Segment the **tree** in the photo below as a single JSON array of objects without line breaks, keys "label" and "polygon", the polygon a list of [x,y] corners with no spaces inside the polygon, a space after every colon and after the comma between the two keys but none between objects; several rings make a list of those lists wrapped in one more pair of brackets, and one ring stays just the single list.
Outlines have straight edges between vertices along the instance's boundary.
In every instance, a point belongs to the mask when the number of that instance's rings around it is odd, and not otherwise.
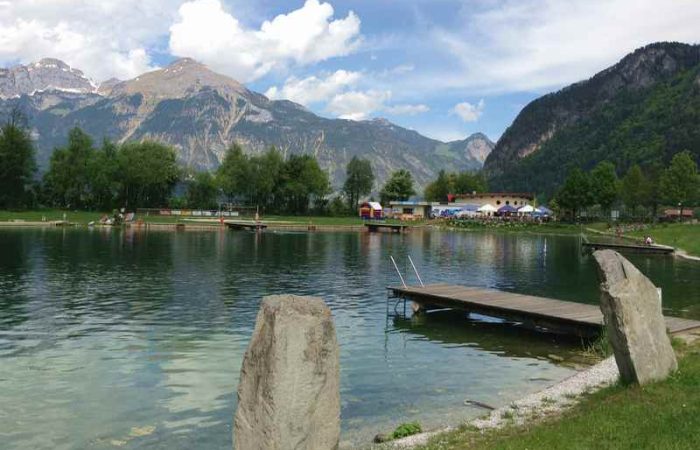
[{"label": "tree", "polygon": [[303,214],[307,212],[309,208],[310,202],[324,197],[330,193],[330,184],[328,174],[321,169],[316,158],[310,155],[291,155],[284,165],[281,172],[280,187],[281,196],[284,200],[284,206],[287,211],[294,214]]},{"label": "tree", "polygon": [[557,203],[560,207],[571,211],[572,218],[576,219],[578,210],[590,206],[593,202],[593,196],[591,190],[591,186],[590,177],[579,168],[575,168],[569,175],[566,180],[564,185],[557,194],[556,199]]},{"label": "tree", "polygon": [[125,143],[118,151],[119,170],[122,182],[122,189],[121,198],[126,206],[131,208],[144,207],[159,207],[166,204],[172,190],[180,175],[180,170],[176,162],[176,154],[173,148],[163,144],[151,141]]},{"label": "tree", "polygon": [[413,180],[410,172],[404,169],[400,169],[392,173],[389,179],[380,192],[380,198],[382,203],[387,203],[391,201],[406,201],[413,195],[416,193],[413,186]]},{"label": "tree", "polygon": [[449,193],[452,193],[453,187],[453,181],[449,175],[444,170],[440,170],[437,179],[429,184],[426,188],[424,194],[426,201],[432,201],[447,202]]},{"label": "tree", "polygon": [[629,168],[626,174],[621,181],[620,192],[622,200],[626,207],[627,207],[633,214],[640,205],[644,204],[648,191],[647,181],[639,165],[635,164]]},{"label": "tree", "polygon": [[669,166],[662,174],[660,178],[660,190],[663,200],[668,203],[673,205],[680,204],[680,217],[682,217],[683,207],[692,205],[697,199],[700,187],[700,178],[698,174],[698,167],[689,151],[685,151],[675,155],[672,160]]},{"label": "tree", "polygon": [[188,186],[186,197],[186,203],[189,208],[200,209],[215,209],[217,206],[218,189],[214,178],[211,173],[204,171],[206,172],[199,172],[194,175]]},{"label": "tree", "polygon": [[248,157],[244,154],[243,149],[238,144],[234,143],[228,150],[216,174],[216,181],[230,202],[236,197],[245,196],[250,190],[250,166]]},{"label": "tree", "polygon": [[105,139],[101,148],[96,150],[88,161],[87,170],[88,170],[89,200],[90,206],[104,211],[114,209],[117,205],[118,196],[122,187],[119,170],[118,151],[118,147],[111,141]]},{"label": "tree", "polygon": [[44,178],[45,184],[52,202],[62,207],[79,208],[89,206],[91,202],[90,179],[90,165],[95,151],[91,137],[76,127],[69,131],[67,147],[56,149],[51,156],[49,169]]},{"label": "tree", "polygon": [[364,159],[360,159],[354,156],[346,167],[346,180],[344,184],[343,191],[347,196],[350,210],[356,210],[361,196],[369,194],[372,189],[374,177],[371,165],[369,161]]},{"label": "tree", "polygon": [[274,146],[262,155],[250,158],[248,162],[248,184],[249,190],[248,195],[249,199],[253,204],[262,208],[263,210],[275,207],[276,194],[279,189],[280,175],[285,162],[281,153]]},{"label": "tree", "polygon": [[23,124],[23,118],[18,110],[14,110],[0,130],[0,208],[25,207],[27,202],[27,193],[32,182],[32,178],[36,168],[34,156],[35,152],[29,132]]},{"label": "tree", "polygon": [[590,174],[590,181],[593,198],[593,202],[599,204],[604,211],[610,211],[613,204],[618,198],[619,184],[616,173],[615,165],[608,161],[602,161],[596,165]]},{"label": "tree", "polygon": [[486,181],[482,173],[473,173],[466,171],[456,174],[453,181],[454,187],[452,193],[459,194],[465,194],[475,192],[485,192],[487,189]]}]

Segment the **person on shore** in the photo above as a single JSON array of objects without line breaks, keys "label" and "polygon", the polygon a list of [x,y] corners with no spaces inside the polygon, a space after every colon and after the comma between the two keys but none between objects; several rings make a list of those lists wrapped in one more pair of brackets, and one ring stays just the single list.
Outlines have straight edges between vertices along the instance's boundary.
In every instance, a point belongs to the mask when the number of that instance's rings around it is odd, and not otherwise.
[{"label": "person on shore", "polygon": [[645,244],[651,246],[649,245],[653,245],[653,240],[651,236],[646,236],[645,240]]}]

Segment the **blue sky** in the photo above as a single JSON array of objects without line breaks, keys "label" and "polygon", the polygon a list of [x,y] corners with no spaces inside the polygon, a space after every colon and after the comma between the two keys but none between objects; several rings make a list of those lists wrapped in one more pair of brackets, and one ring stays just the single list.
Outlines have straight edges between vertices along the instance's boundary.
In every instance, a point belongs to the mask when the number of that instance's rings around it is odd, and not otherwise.
[{"label": "blue sky", "polygon": [[46,56],[58,57],[86,72],[96,83],[112,76],[124,79],[161,67],[178,57],[190,56],[272,98],[287,98],[304,104],[319,115],[359,120],[382,117],[435,138],[444,140],[459,139],[481,130],[495,141],[529,101],[573,82],[590,77],[640,46],[663,39],[694,43],[700,41],[700,2],[693,0],[658,1],[650,0],[462,0],[296,0],[292,1],[252,0],[0,0],[0,63],[5,66],[33,61]]}]

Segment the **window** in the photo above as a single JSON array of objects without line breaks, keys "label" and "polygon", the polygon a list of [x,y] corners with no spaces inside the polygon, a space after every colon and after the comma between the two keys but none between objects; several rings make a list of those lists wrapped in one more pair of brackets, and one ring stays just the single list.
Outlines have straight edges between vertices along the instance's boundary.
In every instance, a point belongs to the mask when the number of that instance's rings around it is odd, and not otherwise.
[{"label": "window", "polygon": [[514,205],[517,205],[519,203],[516,201],[514,201]]},{"label": "window", "polygon": [[500,199],[499,201],[498,199],[496,202],[496,205],[500,205],[501,203]]},{"label": "window", "polygon": [[510,201],[506,201],[506,205],[509,205],[510,203]]}]

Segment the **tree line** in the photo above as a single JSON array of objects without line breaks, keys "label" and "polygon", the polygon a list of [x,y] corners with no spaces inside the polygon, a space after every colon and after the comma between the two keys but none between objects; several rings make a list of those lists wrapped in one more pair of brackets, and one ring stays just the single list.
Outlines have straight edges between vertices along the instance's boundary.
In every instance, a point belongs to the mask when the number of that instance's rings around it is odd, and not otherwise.
[{"label": "tree line", "polygon": [[[66,145],[55,149],[50,158],[48,169],[41,179],[37,178],[36,152],[26,123],[20,114],[14,112],[0,130],[0,209],[19,209],[43,206],[76,209],[107,211],[124,207],[128,209],[165,207],[215,209],[223,202],[259,208],[260,212],[273,213],[304,214],[310,213],[339,215],[356,214],[359,201],[373,191],[375,181],[371,163],[367,160],[354,157],[346,167],[346,182],[337,194],[333,194],[328,173],[322,169],[314,156],[293,154],[286,157],[274,147],[258,155],[247,155],[239,144],[234,144],[228,149],[219,168],[212,172],[179,167],[174,147],[152,141],[115,143],[105,139],[97,146],[91,137],[79,128],[70,129]],[[380,201],[405,200],[415,194],[413,178],[407,170],[396,170],[379,191]]]},{"label": "tree line", "polygon": [[668,166],[652,165],[643,168],[638,165],[632,165],[622,178],[618,178],[615,165],[608,161],[601,161],[589,173],[577,168],[570,172],[563,185],[555,195],[553,204],[575,219],[581,211],[598,204],[603,212],[609,212],[617,203],[624,205],[629,216],[657,216],[659,206],[663,204],[681,208],[681,215],[683,210],[696,205],[700,202],[700,175],[692,154],[686,150],[675,155]]}]

